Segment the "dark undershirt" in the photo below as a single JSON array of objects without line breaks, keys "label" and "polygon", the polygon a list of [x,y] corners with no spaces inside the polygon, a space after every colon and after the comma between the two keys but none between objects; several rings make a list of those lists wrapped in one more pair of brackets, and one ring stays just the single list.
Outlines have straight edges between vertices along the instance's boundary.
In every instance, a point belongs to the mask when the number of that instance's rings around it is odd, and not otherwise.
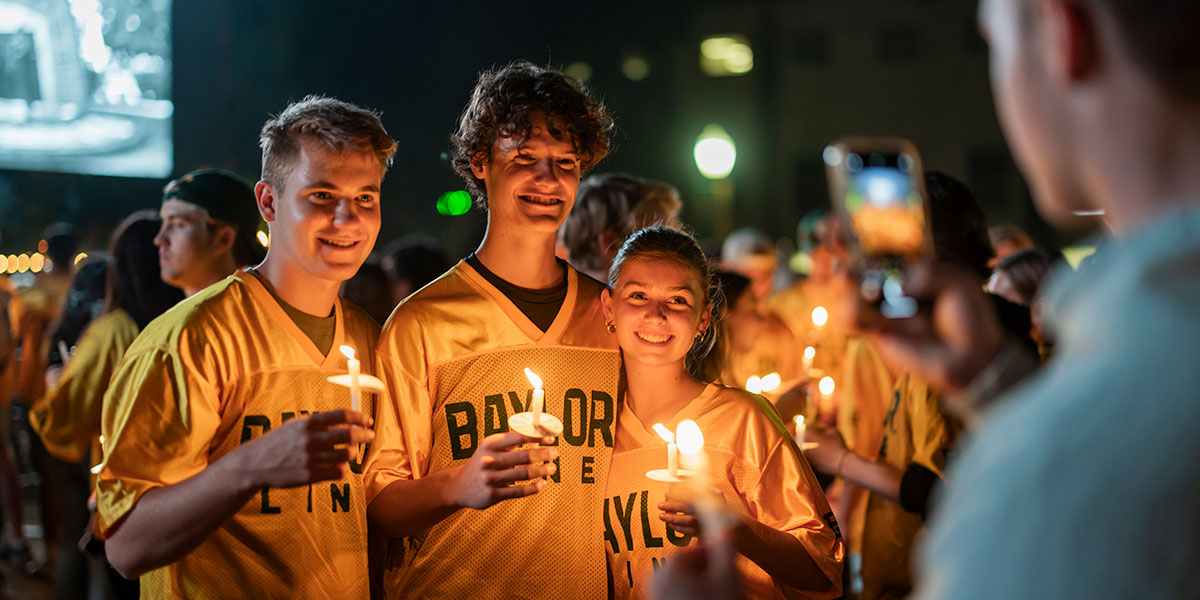
[{"label": "dark undershirt", "polygon": [[328,317],[322,317],[311,315],[293,307],[279,297],[271,283],[253,268],[246,270],[257,278],[289,317],[313,343],[322,355],[328,355],[334,339],[336,325],[335,321],[336,309]]},{"label": "dark undershirt", "polygon": [[544,333],[553,322],[561,308],[566,296],[567,290],[566,263],[560,259],[556,259],[564,274],[559,284],[543,289],[530,289],[516,286],[499,277],[484,266],[474,253],[466,258],[465,262],[477,271],[486,280],[500,291],[532,322]]}]

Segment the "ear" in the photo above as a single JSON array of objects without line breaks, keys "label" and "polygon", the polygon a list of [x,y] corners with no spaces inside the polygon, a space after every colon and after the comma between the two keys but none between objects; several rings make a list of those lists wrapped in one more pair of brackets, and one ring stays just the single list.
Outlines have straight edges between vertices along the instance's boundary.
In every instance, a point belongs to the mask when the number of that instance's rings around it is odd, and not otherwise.
[{"label": "ear", "polygon": [[707,331],[712,319],[712,309],[713,307],[711,302],[706,302],[702,311],[697,329],[699,333],[703,333]]},{"label": "ear", "polygon": [[231,225],[220,225],[213,234],[213,248],[215,256],[227,252],[231,252],[236,238],[236,228]]},{"label": "ear", "polygon": [[1044,49],[1047,53],[1052,74],[1064,82],[1078,82],[1094,74],[1100,65],[1096,24],[1092,14],[1087,7],[1075,0],[1042,0],[1037,3],[1042,23]]},{"label": "ear", "polygon": [[486,175],[486,168],[488,164],[488,156],[484,153],[480,152],[472,157],[470,163],[471,170],[474,176],[479,179],[485,179]]},{"label": "ear", "polygon": [[602,310],[606,323],[611,323],[614,321],[613,316],[612,302],[610,290],[608,288],[604,288],[601,293],[600,299]]},{"label": "ear", "polygon": [[257,207],[264,221],[270,223],[276,219],[276,192],[272,184],[264,180],[260,180],[255,186],[254,192],[256,197]]}]

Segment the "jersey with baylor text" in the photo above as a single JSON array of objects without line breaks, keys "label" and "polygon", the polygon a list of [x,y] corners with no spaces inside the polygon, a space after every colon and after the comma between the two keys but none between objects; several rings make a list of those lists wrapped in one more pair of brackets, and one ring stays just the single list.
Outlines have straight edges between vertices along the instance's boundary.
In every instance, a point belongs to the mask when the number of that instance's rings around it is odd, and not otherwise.
[{"label": "jersey with baylor text", "polygon": [[[938,395],[922,381],[904,373],[895,384],[883,423],[883,435],[877,460],[902,471],[911,463],[918,464],[941,476],[944,468],[947,450],[952,442],[957,426],[941,409]],[[870,493],[867,503],[862,545],[862,576],[864,587],[863,598],[905,598],[912,589],[910,557],[915,541],[924,525],[921,515],[905,511],[898,502]]]},{"label": "jersey with baylor text", "polygon": [[[353,346],[369,373],[379,328],[369,316],[346,302],[335,302],[335,335],[330,352],[324,357],[253,274],[239,272],[180,303],[149,324],[129,348],[105,396],[102,417],[105,456],[98,484],[99,530],[107,536],[147,490],[184,481],[239,446],[300,415],[349,408],[348,389],[325,381],[328,376],[348,371],[339,345]],[[142,598],[368,598],[367,534],[361,464],[351,464],[351,472],[342,479],[287,489],[265,488],[196,548],[176,562],[141,576]],[[363,393],[362,410],[373,412],[374,395]]]},{"label": "jersey with baylor text", "polygon": [[558,440],[558,468],[545,490],[526,498],[505,500],[482,511],[462,509],[419,536],[390,542],[385,589],[390,598],[605,598],[606,589],[600,506],[612,451],[620,365],[614,336],[607,334],[599,302],[601,284],[567,266],[567,294],[555,320],[544,334],[502,293],[463,261],[444,275],[403,302],[391,316],[380,339],[377,371],[388,384],[390,401],[381,403],[377,412],[375,449],[368,461],[366,476],[369,502],[395,480],[414,479],[465,464],[485,436],[508,431],[507,416],[527,410],[533,391],[523,371],[528,367],[544,381],[546,411],[562,419],[565,430]]},{"label": "jersey with baylor text", "polygon": [[[814,581],[812,587],[804,590],[779,585],[751,560],[739,555],[735,560],[744,593],[751,598],[840,598],[844,549],[833,513],[811,470],[795,446],[767,399],[733,388],[712,384],[663,425],[673,431],[682,419],[693,419],[702,431],[714,487],[720,490],[728,507],[799,539],[828,581]],[[647,598],[652,574],[692,539],[669,528],[659,517],[658,507],[672,484],[650,480],[647,471],[667,468],[667,444],[652,429],[653,423],[643,423],[626,406],[618,419],[617,450],[614,454],[605,498],[603,526],[610,572],[616,599]]]}]

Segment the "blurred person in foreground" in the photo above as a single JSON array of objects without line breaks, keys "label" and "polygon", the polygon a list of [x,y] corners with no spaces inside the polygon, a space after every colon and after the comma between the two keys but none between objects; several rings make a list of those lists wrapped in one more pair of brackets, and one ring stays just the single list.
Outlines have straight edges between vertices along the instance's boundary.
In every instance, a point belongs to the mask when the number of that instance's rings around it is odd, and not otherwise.
[{"label": "blurred person in foreground", "polygon": [[663,225],[674,228],[680,227],[679,215],[682,206],[677,189],[665,183],[641,178],[625,173],[616,172],[589,176],[581,181],[574,206],[560,230],[559,237],[567,252],[567,260],[579,270],[600,281],[607,281],[609,267],[625,240],[636,231],[652,225]]},{"label": "blurred person in foreground", "polygon": [[[816,469],[841,477],[850,494],[857,494],[856,488],[869,490],[862,531],[862,599],[869,600],[906,597],[913,590],[910,556],[915,541],[922,530],[934,487],[940,484],[962,422],[942,405],[939,390],[906,370],[893,371],[894,385],[887,399],[884,418],[855,429],[855,445],[847,446],[838,434],[813,426],[805,439],[818,445],[806,453]],[[970,190],[961,182],[945,174],[931,171],[925,177],[929,211],[929,224],[936,259],[970,272],[979,287],[990,273],[987,264],[992,255],[985,216]],[[991,300],[1003,313],[1014,337],[1028,337],[1029,325],[1027,310],[994,296]],[[847,361],[866,373],[844,373],[842,379],[857,381],[873,379],[886,366],[869,362],[870,357],[879,357],[867,348],[864,354]],[[851,410],[850,422],[878,414],[873,395],[851,396],[844,393],[839,397],[842,405],[863,405],[862,416]]]},{"label": "blurred person in foreground", "polygon": [[978,15],[990,46],[992,86],[1002,124],[1017,161],[1030,182],[1039,213],[1059,227],[1072,227],[1079,212],[1103,210],[1112,233],[1084,273],[1060,271],[1047,285],[1045,322],[1057,337],[1056,356],[1041,373],[1010,387],[1037,363],[1008,344],[975,279],[942,264],[915,269],[906,290],[932,304],[922,319],[873,334],[880,353],[936,384],[961,405],[1002,394],[958,460],[925,541],[918,574],[918,598],[1200,598],[1200,482],[1195,465],[1200,463],[1199,404],[1200,373],[1194,363],[1200,348],[1200,169],[1200,36],[1200,4],[1161,0],[982,0]]},{"label": "blurred person in foreground", "polygon": [[[85,531],[89,519],[88,498],[92,490],[89,468],[101,461],[99,442],[102,399],[110,378],[128,347],[149,322],[184,297],[181,291],[163,282],[159,275],[158,255],[154,240],[161,223],[154,211],[139,211],[127,217],[114,234],[109,267],[99,269],[99,294],[78,293],[81,297],[99,298],[102,314],[83,328],[74,325],[73,331],[61,329],[55,335],[67,347],[75,347],[58,374],[51,376],[47,393],[30,409],[30,422],[53,457],[52,472],[56,477],[61,524],[58,543],[55,593],[57,598],[78,598],[87,594],[87,559],[76,547],[77,540]],[[73,291],[72,302],[64,313],[63,326],[71,326],[67,319],[80,312],[92,312],[91,306],[78,306]],[[90,263],[79,270],[72,290],[87,287],[78,280],[106,263]],[[114,576],[110,581],[123,597],[130,597],[127,580]],[[137,588],[134,583],[132,589],[135,597]]]},{"label": "blurred person in foreground", "polygon": [[109,385],[102,407],[103,461],[98,478],[98,525],[110,563],[125,577],[140,577],[143,597],[249,597],[368,598],[369,592],[367,529],[361,470],[362,444],[370,443],[374,394],[362,393],[360,410],[353,409],[348,391],[326,379],[348,371],[341,345],[350,346],[370,374],[379,327],[367,314],[337,297],[339,285],[357,272],[373,247],[381,223],[380,186],[396,146],[374,112],[329,97],[308,96],[266,121],[261,131],[262,177],[255,187],[256,208],[269,225],[272,243],[262,263],[203,288],[150,323],[129,347]]},{"label": "blurred person in foreground", "polygon": [[232,172],[216,169],[199,169],[188,173],[165,185],[160,212],[162,227],[154,242],[159,248],[162,279],[190,296],[210,285],[225,278],[239,268],[258,264],[264,256],[264,249],[256,237],[260,218],[254,207],[254,192],[246,182]]}]

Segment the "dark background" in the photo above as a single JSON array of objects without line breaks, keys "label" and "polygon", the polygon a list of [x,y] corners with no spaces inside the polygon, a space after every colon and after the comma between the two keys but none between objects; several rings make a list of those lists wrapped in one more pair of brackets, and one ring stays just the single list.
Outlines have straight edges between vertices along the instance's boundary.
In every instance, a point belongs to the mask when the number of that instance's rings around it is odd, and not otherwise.
[{"label": "dark background", "polygon": [[[479,70],[519,58],[559,67],[585,60],[593,70],[589,83],[615,114],[617,151],[593,172],[620,170],[669,182],[681,189],[685,221],[710,241],[735,227],[752,224],[776,236],[791,236],[804,213],[828,205],[820,150],[830,139],[845,134],[902,135],[919,143],[929,168],[944,170],[970,183],[993,223],[1016,222],[1044,243],[1063,243],[1037,217],[1001,136],[988,87],[986,51],[975,26],[975,3],[964,0],[864,0],[576,2],[541,3],[288,0],[284,2],[174,0],[173,14],[175,174],[208,164],[231,169],[254,181],[258,174],[257,130],[269,115],[309,93],[327,94],[383,111],[384,124],[400,146],[383,186],[384,222],[378,246],[403,233],[424,232],[440,237],[453,255],[469,252],[482,235],[484,216],[440,217],[434,206],[439,194],[463,187],[446,162],[447,141]],[[0,171],[0,253],[32,251],[44,226],[61,219],[75,223],[85,235],[85,248],[103,247],[113,226],[133,209],[158,206],[163,180]],[[720,123],[737,142],[733,207],[724,212],[714,207],[711,186],[695,169],[691,146],[708,123]],[[740,34],[754,50],[754,70],[743,76],[713,78],[699,71],[699,41],[712,34]],[[634,53],[645,58],[651,69],[646,79],[632,82],[621,73],[621,62]]]}]

